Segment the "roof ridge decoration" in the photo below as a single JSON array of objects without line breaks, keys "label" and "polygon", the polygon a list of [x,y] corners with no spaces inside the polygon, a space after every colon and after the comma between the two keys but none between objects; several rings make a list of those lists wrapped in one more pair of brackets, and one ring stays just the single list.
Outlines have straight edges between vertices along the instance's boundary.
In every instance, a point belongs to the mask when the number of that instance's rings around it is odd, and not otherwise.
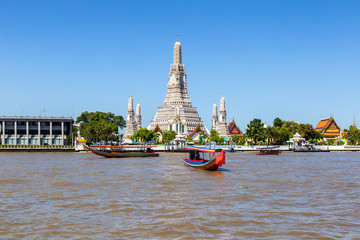
[{"label": "roof ridge decoration", "polygon": [[197,124],[197,125],[192,133],[187,136],[190,138],[195,134],[195,133],[200,132],[205,136],[207,136],[207,134],[201,129],[200,124]]}]

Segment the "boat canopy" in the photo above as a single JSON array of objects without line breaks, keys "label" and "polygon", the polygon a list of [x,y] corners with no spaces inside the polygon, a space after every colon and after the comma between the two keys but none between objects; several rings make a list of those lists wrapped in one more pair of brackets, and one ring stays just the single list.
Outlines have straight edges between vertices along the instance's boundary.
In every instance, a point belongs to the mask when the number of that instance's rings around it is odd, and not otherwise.
[{"label": "boat canopy", "polygon": [[106,148],[133,148],[137,149],[146,148],[152,148],[152,146],[148,145],[123,145],[119,146],[105,145],[90,145],[89,147]]},{"label": "boat canopy", "polygon": [[186,147],[185,150],[190,150],[203,152],[207,152],[211,153],[218,152],[220,150],[221,152],[221,149],[211,149],[199,147]]},{"label": "boat canopy", "polygon": [[255,149],[262,150],[266,150],[279,148],[281,146],[269,146],[265,147],[261,147]]}]

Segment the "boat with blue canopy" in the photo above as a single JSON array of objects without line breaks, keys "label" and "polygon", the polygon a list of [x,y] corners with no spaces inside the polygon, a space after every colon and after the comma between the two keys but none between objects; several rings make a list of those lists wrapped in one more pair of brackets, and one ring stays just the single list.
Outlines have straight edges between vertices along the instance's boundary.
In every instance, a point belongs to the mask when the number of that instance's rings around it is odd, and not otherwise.
[{"label": "boat with blue canopy", "polygon": [[186,146],[185,151],[189,153],[189,156],[184,159],[184,165],[192,167],[198,169],[207,170],[211,170],[213,171],[224,165],[225,165],[225,151],[222,149],[212,149],[197,147],[187,147]]}]

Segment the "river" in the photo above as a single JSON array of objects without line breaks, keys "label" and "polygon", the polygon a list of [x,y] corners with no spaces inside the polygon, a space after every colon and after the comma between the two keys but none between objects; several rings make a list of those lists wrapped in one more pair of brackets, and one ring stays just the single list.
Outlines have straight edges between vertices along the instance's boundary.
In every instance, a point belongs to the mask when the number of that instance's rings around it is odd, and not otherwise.
[{"label": "river", "polygon": [[88,153],[0,153],[0,239],[7,239],[340,239],[360,239],[360,153],[285,153],[277,156],[258,156],[253,153],[227,153],[226,165],[214,172],[196,170],[183,165],[182,160],[184,153],[161,153],[159,158],[108,159]]}]

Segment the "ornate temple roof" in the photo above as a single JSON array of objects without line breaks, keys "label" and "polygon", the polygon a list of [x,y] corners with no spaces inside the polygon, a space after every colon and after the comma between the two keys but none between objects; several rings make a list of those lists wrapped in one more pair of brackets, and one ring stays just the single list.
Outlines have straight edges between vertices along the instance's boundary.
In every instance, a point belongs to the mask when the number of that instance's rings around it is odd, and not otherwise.
[{"label": "ornate temple roof", "polygon": [[192,138],[195,134],[199,132],[203,134],[205,136],[207,136],[207,134],[201,129],[200,124],[198,124],[192,133],[187,136],[190,138]]},{"label": "ornate temple roof", "polygon": [[234,135],[243,136],[243,134],[240,129],[236,124],[234,120],[234,118],[228,125],[228,127],[230,135]]},{"label": "ornate temple roof", "polygon": [[158,133],[162,134],[162,131],[158,125],[157,124],[154,130],[155,133],[160,132]]},{"label": "ornate temple roof", "polygon": [[318,124],[314,130],[324,135],[325,138],[334,138],[340,135],[340,128],[336,123],[333,117],[329,117],[331,118],[320,120]]}]

